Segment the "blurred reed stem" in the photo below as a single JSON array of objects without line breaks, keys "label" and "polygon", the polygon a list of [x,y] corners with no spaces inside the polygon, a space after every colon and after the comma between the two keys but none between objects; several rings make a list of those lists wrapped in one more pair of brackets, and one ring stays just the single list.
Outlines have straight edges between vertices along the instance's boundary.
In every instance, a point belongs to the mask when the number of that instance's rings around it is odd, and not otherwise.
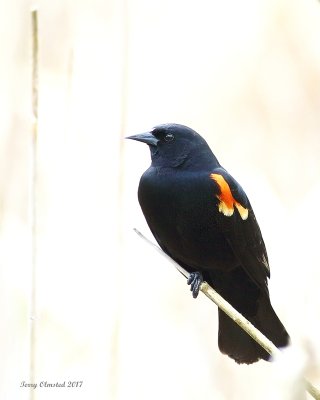
[{"label": "blurred reed stem", "polygon": [[[38,79],[39,57],[38,21],[38,14],[37,9],[31,9],[31,29],[32,51],[32,91],[31,95],[32,105],[32,128],[31,151],[31,172],[30,195],[30,214],[31,236],[31,300],[30,298],[31,306],[30,349],[30,367],[29,365],[30,382],[35,382],[35,354],[36,332],[35,326],[36,308],[36,266],[37,244],[37,147],[38,125]],[[31,388],[30,391],[30,400],[33,400],[35,395],[35,390]]]}]

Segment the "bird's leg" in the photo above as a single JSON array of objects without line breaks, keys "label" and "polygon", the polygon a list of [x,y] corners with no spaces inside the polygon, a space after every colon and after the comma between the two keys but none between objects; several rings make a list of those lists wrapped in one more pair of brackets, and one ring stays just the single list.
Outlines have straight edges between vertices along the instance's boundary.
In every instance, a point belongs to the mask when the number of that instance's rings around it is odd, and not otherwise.
[{"label": "bird's leg", "polygon": [[191,272],[187,281],[187,284],[191,286],[190,289],[192,292],[193,298],[197,298],[197,297],[199,293],[200,287],[203,281],[203,277],[201,273],[199,272]]}]

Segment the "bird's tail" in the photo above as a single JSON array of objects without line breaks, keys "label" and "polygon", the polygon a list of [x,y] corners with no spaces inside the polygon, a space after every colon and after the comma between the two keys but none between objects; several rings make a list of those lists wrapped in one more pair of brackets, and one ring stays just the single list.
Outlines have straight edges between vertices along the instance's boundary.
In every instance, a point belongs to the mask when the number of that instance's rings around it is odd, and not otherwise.
[{"label": "bird's tail", "polygon": [[[219,308],[219,327],[218,342],[220,351],[234,359],[239,364],[243,363],[250,364],[262,359],[269,360],[269,354],[258,344],[230,318]],[[254,316],[246,314],[245,310],[239,310],[248,320],[279,348],[284,347],[289,344],[289,335],[278,317],[272,307],[269,297],[266,293],[261,292],[257,304],[257,308]]]}]

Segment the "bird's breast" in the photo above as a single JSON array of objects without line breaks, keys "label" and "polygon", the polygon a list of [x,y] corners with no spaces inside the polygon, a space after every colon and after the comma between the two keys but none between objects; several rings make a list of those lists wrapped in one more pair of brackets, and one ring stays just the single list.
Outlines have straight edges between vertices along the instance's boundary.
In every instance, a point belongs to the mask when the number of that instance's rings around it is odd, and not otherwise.
[{"label": "bird's breast", "polygon": [[200,269],[210,269],[214,268],[223,269],[233,268],[236,263],[234,255],[219,226],[218,209],[217,204],[218,200],[213,191],[213,186],[210,182],[209,173],[188,174],[170,173],[165,174],[151,168],[141,177],[138,193],[139,202],[148,224],[160,246],[174,258],[193,268]]}]

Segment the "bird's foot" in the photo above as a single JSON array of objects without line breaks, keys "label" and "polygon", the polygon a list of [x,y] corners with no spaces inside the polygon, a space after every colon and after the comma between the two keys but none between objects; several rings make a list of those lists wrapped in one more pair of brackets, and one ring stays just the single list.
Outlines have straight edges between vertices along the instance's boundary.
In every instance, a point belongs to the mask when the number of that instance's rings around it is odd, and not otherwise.
[{"label": "bird's foot", "polygon": [[197,298],[198,295],[200,290],[200,287],[203,281],[203,277],[201,273],[199,272],[191,272],[187,281],[187,284],[191,286],[190,289],[192,292],[193,298]]}]

